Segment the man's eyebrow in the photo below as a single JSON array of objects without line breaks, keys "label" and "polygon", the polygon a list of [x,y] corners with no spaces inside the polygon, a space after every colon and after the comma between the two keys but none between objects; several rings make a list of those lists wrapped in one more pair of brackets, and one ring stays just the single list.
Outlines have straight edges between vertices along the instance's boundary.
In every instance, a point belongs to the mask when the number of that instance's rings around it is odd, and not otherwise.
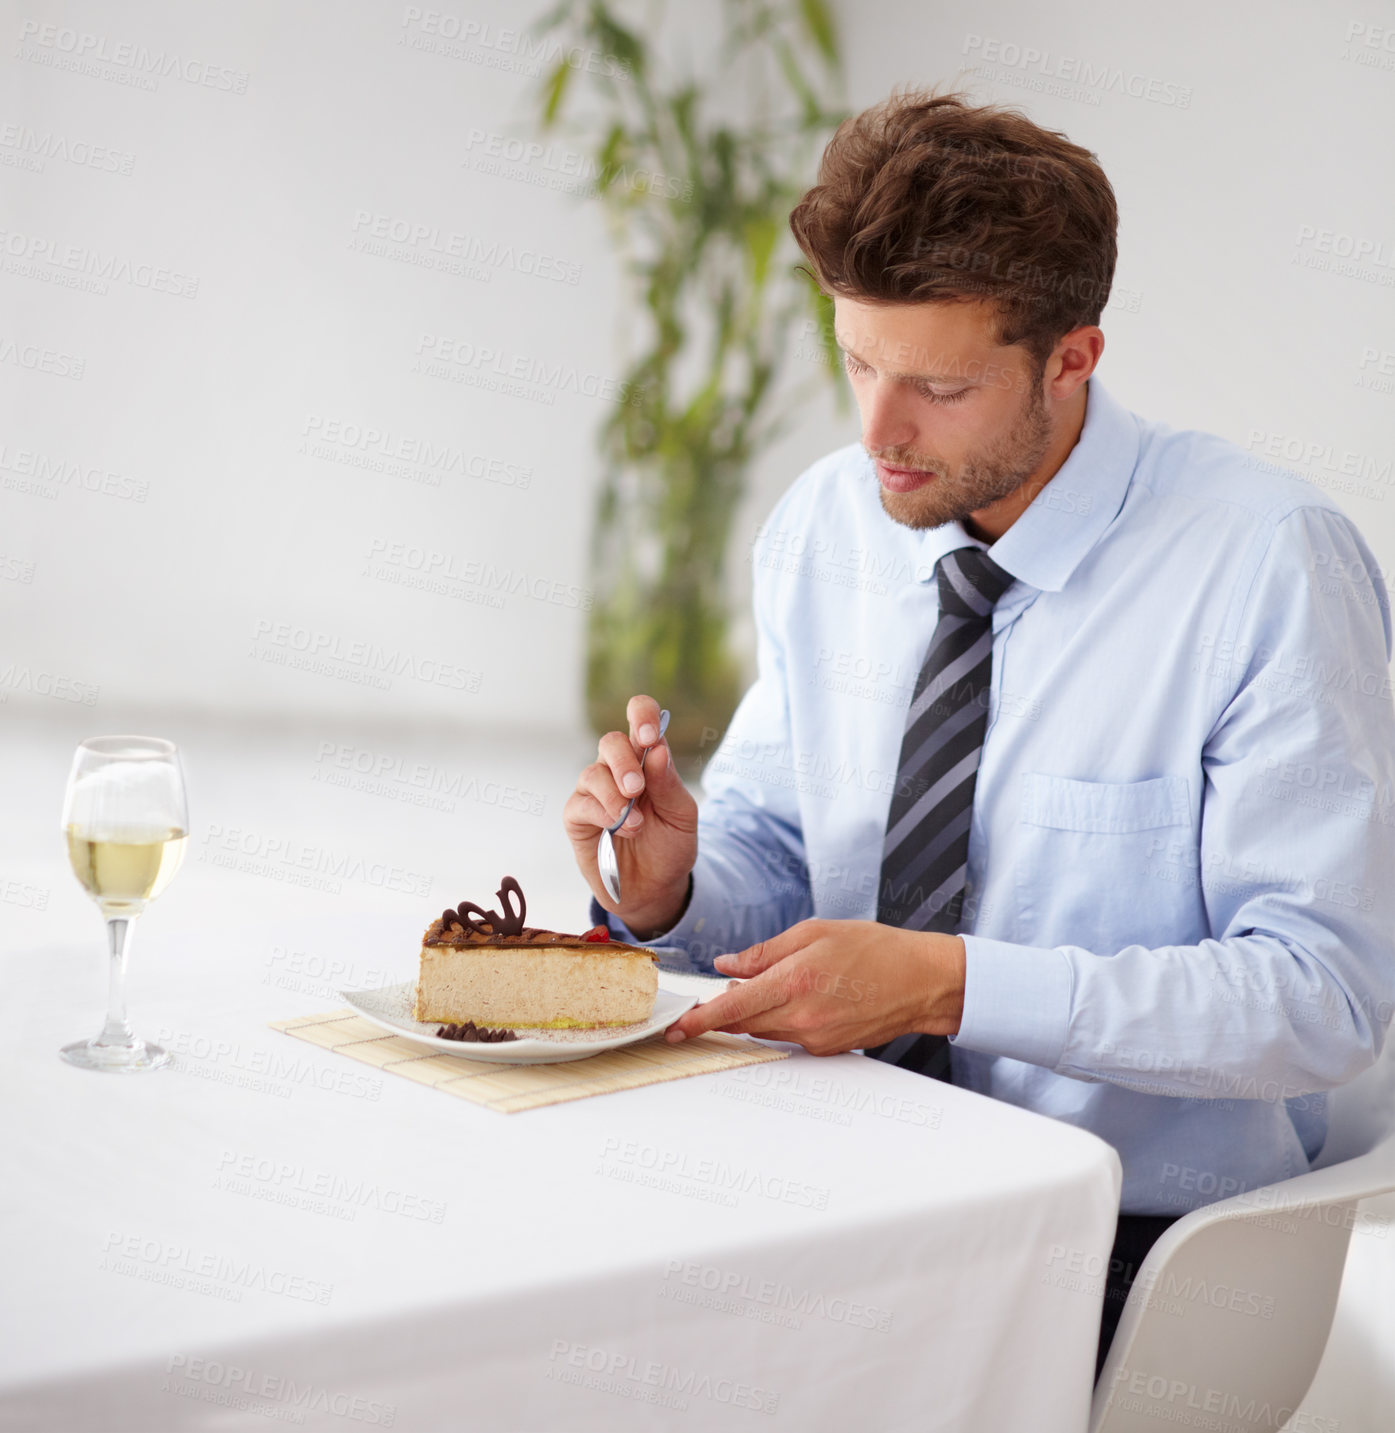
[{"label": "man's eyebrow", "polygon": [[[910,372],[895,372],[885,375],[894,380],[925,382],[947,384],[972,382],[965,374],[944,375]],[[859,362],[866,364],[868,360],[835,337],[835,343],[839,349]]]}]

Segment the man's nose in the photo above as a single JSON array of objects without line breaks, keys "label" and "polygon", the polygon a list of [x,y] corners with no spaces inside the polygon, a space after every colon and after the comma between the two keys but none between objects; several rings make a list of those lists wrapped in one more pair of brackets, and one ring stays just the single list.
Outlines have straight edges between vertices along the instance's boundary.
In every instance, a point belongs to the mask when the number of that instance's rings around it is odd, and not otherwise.
[{"label": "man's nose", "polygon": [[904,446],[915,447],[918,430],[905,395],[897,392],[895,385],[874,383],[863,391],[860,404],[864,446],[872,452]]}]

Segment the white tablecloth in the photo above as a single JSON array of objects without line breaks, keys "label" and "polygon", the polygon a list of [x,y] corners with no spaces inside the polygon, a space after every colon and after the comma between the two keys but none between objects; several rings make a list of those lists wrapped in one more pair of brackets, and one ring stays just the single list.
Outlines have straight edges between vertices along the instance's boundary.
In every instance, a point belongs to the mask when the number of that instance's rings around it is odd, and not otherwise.
[{"label": "white tablecloth", "polygon": [[[323,780],[326,731],[144,723],[181,742],[195,822],[186,867],[137,928],[129,983],[134,1026],[175,1050],[175,1067],[128,1079],[67,1067],[56,1048],[100,1029],[107,980],[99,918],[66,868],[57,811],[74,740],[91,732],[82,713],[28,727],[0,745],[0,990],[0,1427],[60,1433],[259,1428],[454,1430],[870,1429],[1083,1432],[1120,1175],[1113,1151],[1084,1132],[854,1056],[784,1061],[511,1115],[498,1115],[268,1030],[267,1021],[341,1006],[336,990],[413,977],[421,927],[449,900],[487,898],[504,870],[523,879],[532,921],[574,929],[586,909],[556,815],[584,754],[544,743],[381,737],[384,749],[548,796],[543,814],[461,799],[441,812],[402,799],[398,786],[346,789]],[[404,891],[381,861],[430,878],[430,900]],[[346,856],[358,865],[330,877],[312,868]]]},{"label": "white tablecloth", "polygon": [[1079,1130],[857,1057],[806,1057],[506,1116],[474,1107],[270,1031],[266,1020],[336,1006],[329,960],[396,979],[410,972],[419,914],[360,913],[306,923],[203,908],[191,922],[186,899],[179,928],[152,911],[131,979],[135,1024],[176,1051],[175,1068],[135,1078],[94,1075],[62,1064],[55,1047],[98,1026],[96,929],[46,945],[40,920],[4,956],[5,1036],[4,1316],[0,1352],[0,1427],[81,1430],[267,1427],[538,1430],[704,1428],[1032,1429],[1076,1433],[1085,1428],[1100,1304],[1097,1278],[1110,1247],[1120,1173],[1112,1149]]}]

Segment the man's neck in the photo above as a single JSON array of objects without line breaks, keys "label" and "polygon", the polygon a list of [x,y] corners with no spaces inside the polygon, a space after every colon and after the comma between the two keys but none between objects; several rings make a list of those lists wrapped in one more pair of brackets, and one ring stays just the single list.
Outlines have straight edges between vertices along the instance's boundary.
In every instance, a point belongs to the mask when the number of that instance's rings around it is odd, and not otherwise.
[{"label": "man's neck", "polygon": [[1042,461],[1029,477],[1010,494],[962,520],[962,526],[969,535],[990,545],[998,540],[1026,510],[1067,459],[1079,438],[1085,419],[1088,389],[1088,381],[1067,401],[1057,434]]}]

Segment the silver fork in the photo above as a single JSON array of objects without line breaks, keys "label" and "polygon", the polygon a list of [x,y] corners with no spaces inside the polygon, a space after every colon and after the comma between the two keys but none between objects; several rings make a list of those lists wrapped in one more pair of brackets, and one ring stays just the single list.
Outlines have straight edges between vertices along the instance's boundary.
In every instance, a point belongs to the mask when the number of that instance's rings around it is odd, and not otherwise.
[{"label": "silver fork", "polygon": [[[612,837],[623,825],[635,804],[636,796],[628,802],[618,820],[611,826],[602,830],[597,849],[597,858],[600,877],[607,892],[616,903],[620,902],[620,890],[618,866]],[[670,720],[670,711],[661,710],[659,724],[659,740],[663,738]],[[642,750],[639,764],[641,771],[651,747],[647,747]]]}]

